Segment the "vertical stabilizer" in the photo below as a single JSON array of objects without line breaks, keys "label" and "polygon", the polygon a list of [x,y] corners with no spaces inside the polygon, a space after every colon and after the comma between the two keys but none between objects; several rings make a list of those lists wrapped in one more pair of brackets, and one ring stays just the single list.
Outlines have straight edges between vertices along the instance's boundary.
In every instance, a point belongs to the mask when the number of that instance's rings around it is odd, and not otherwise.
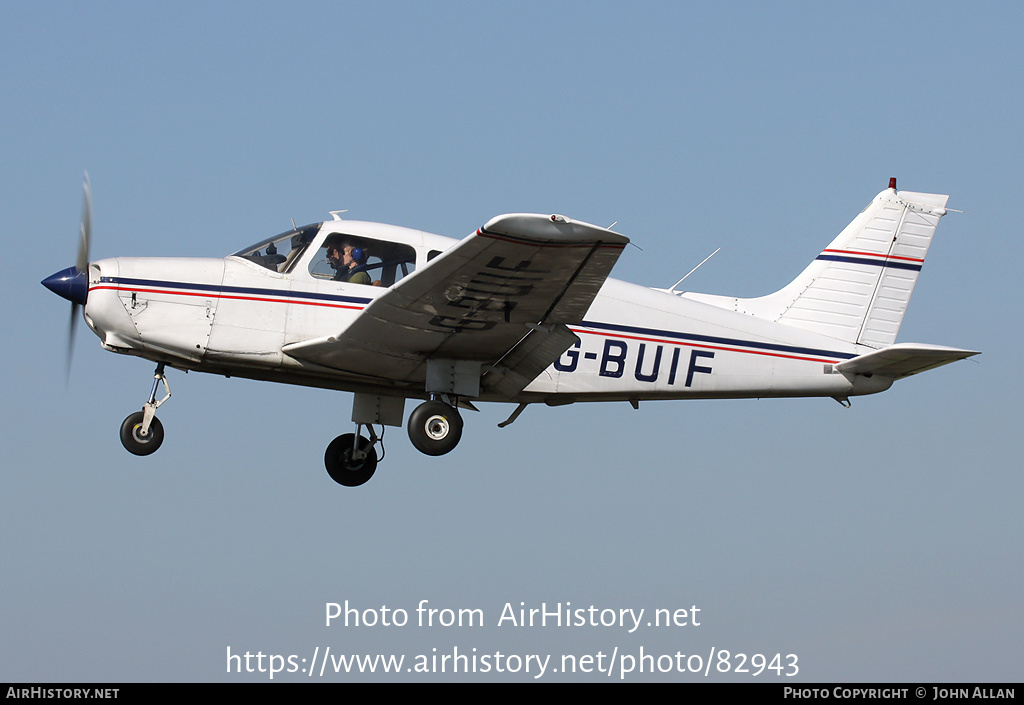
[{"label": "vertical stabilizer", "polygon": [[880,193],[796,279],[784,288],[768,296],[746,299],[686,293],[686,297],[855,343],[880,348],[894,343],[938,222],[945,211],[948,196],[895,190],[894,178],[890,188]]}]

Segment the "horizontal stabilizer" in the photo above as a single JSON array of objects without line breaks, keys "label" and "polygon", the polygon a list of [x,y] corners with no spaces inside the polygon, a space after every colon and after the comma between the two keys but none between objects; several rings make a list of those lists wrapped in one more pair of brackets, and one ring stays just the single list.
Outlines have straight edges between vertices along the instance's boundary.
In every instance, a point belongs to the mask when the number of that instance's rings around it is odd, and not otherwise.
[{"label": "horizontal stabilizer", "polygon": [[835,366],[838,372],[862,375],[877,375],[897,379],[912,375],[979,354],[979,352],[943,346],[906,343],[894,345],[844,361]]}]

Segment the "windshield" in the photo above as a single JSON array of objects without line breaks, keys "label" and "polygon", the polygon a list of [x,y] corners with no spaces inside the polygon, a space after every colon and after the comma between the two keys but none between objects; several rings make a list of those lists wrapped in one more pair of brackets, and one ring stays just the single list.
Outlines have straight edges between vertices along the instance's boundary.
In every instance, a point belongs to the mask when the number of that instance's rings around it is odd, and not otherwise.
[{"label": "windshield", "polygon": [[317,223],[288,231],[265,240],[232,254],[232,256],[241,257],[273,271],[284,273],[289,271],[316,235],[322,224]]}]

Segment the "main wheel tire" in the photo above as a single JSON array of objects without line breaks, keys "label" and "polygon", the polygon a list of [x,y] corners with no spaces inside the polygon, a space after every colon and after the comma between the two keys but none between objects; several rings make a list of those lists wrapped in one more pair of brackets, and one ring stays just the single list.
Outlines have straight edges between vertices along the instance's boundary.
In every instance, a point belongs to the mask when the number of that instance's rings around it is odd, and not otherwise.
[{"label": "main wheel tire", "polygon": [[161,422],[154,416],[151,421],[148,433],[144,437],[141,433],[144,415],[141,410],[128,416],[123,422],[120,429],[120,439],[125,449],[134,455],[143,456],[154,453],[162,444],[164,437],[164,432]]},{"label": "main wheel tire", "polygon": [[355,438],[355,434],[350,433],[338,436],[327,447],[324,458],[325,466],[330,477],[336,482],[344,486],[353,487],[361,485],[368,481],[373,475],[377,466],[378,458],[376,451],[372,442],[365,437],[359,436],[359,449],[366,453],[365,457],[359,460],[352,459]]},{"label": "main wheel tire", "polygon": [[448,453],[456,447],[462,436],[463,422],[458,410],[449,405],[438,401],[428,401],[417,407],[410,415],[407,428],[411,442],[422,453],[433,456],[438,456]]}]

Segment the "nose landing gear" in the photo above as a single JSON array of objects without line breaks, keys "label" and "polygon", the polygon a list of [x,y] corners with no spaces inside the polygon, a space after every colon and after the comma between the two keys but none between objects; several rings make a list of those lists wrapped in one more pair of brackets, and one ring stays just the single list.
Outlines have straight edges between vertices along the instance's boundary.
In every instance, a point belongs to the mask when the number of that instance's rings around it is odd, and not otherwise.
[{"label": "nose landing gear", "polygon": [[[164,363],[159,363],[154,374],[154,380],[149,400],[145,403],[142,411],[132,413],[123,421],[120,431],[120,437],[122,444],[127,451],[135,455],[142,456],[154,453],[162,444],[164,437],[164,432],[161,422],[155,417],[155,412],[158,407],[170,398],[171,394],[167,380],[164,374]],[[165,395],[160,400],[156,398],[158,388],[161,383],[164,387]]]}]

